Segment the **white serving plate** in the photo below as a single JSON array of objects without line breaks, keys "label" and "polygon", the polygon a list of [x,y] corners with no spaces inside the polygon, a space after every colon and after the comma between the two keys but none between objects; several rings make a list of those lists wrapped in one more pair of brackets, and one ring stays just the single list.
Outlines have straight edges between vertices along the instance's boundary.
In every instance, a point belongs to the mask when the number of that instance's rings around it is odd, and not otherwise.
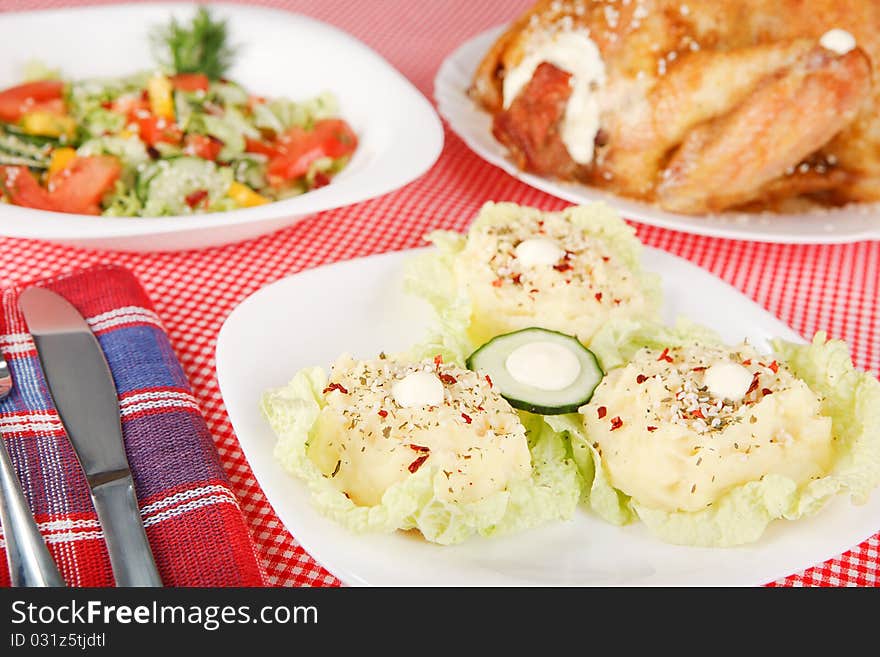
[{"label": "white serving plate", "polygon": [[[241,46],[229,76],[259,95],[304,99],[329,89],[339,100],[341,114],[359,135],[359,147],[347,168],[326,187],[289,200],[230,212],[180,217],[144,218],[110,218],[48,212],[0,204],[0,235],[46,240],[88,247],[132,251],[180,250],[207,247],[243,240],[287,226],[309,215],[379,196],[407,184],[428,170],[442,151],[443,129],[431,105],[404,77],[367,46],[342,31],[315,20],[288,12],[242,5],[212,4],[215,14],[228,20],[232,42]],[[196,8],[189,4],[135,4],[0,14],[3,55],[0,59],[0,89],[19,83],[24,63],[35,58],[61,70],[66,79],[120,75],[154,67],[147,36],[152,26],[165,23],[172,16],[188,20]]]},{"label": "white serving plate", "polygon": [[668,212],[648,204],[632,200],[580,184],[563,182],[521,171],[508,157],[505,148],[491,135],[491,117],[474,103],[466,93],[477,65],[504,28],[494,28],[463,44],[444,60],[435,79],[435,97],[440,112],[453,129],[477,155],[527,184],[557,197],[576,203],[604,200],[613,204],[624,217],[646,224],[703,235],[743,240],[784,243],[845,243],[880,238],[880,204],[862,204],[812,213],[788,214],[753,214],[731,213],[708,216],[690,216]]},{"label": "white serving plate", "polygon": [[[692,548],[663,544],[638,523],[622,528],[611,526],[581,507],[572,521],[551,523],[519,534],[487,539],[476,538],[458,546],[439,547],[410,534],[354,535],[314,510],[306,485],[285,472],[272,456],[275,438],[257,407],[262,391],[285,384],[301,368],[314,365],[329,366],[342,351],[361,357],[374,357],[381,351],[403,350],[422,337],[433,316],[426,303],[402,293],[402,266],[414,251],[368,257],[309,270],[267,286],[244,301],[229,316],[219,334],[216,357],[218,379],[223,398],[238,439],[260,485],[285,526],[314,558],[348,585],[753,585],[769,582],[837,555],[874,534],[880,526],[880,495],[875,494],[866,506],[856,507],[843,498],[835,499],[816,516],[795,522],[775,521],[756,545],[724,549]],[[731,342],[747,337],[761,350],[769,349],[770,337],[802,340],[794,332],[731,286],[684,260],[657,250],[645,249],[644,266],[663,274],[666,321],[682,314],[708,324]]]}]

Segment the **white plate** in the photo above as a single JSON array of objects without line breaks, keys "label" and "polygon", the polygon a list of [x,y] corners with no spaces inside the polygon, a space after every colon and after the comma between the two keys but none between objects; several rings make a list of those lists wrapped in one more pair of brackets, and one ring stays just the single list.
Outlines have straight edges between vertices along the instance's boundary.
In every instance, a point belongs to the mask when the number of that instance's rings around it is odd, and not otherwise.
[{"label": "white plate", "polygon": [[[304,99],[329,89],[339,98],[340,112],[359,135],[360,144],[350,164],[329,186],[289,200],[231,212],[182,217],[144,218],[111,218],[52,213],[0,204],[0,235],[33,238],[91,247],[134,251],[177,250],[206,247],[242,240],[282,228],[311,214],[376,197],[396,189],[419,177],[434,163],[442,149],[443,137],[441,122],[429,103],[407,80],[376,53],[346,33],[321,22],[289,12],[236,5],[213,5],[216,15],[228,19],[232,42],[241,46],[229,76],[259,95]],[[19,83],[23,64],[34,58],[61,69],[66,79],[118,75],[154,67],[147,36],[152,26],[166,23],[171,16],[188,19],[196,8],[186,4],[141,4],[0,14],[3,56],[0,60],[0,89]]]},{"label": "white plate", "polygon": [[506,156],[506,149],[491,135],[491,118],[470,99],[466,93],[477,65],[504,28],[494,28],[463,44],[442,63],[435,80],[435,97],[440,112],[454,130],[476,154],[529,185],[555,196],[576,203],[603,200],[612,202],[625,217],[647,224],[697,234],[743,240],[786,243],[841,243],[880,238],[880,204],[864,204],[813,213],[793,214],[732,214],[709,216],[688,216],[667,212],[653,206],[579,184],[563,182],[523,172]]},{"label": "white plate", "polygon": [[[312,556],[347,585],[751,585],[771,581],[837,555],[872,535],[880,525],[880,494],[860,508],[837,498],[816,516],[795,522],[775,521],[756,545],[727,549],[690,548],[663,544],[637,523],[622,529],[608,524],[581,508],[571,522],[556,522],[511,536],[474,540],[452,547],[435,546],[409,534],[354,535],[314,510],[305,484],[287,474],[272,457],[275,437],[257,408],[263,390],[285,384],[301,367],[331,364],[342,351],[373,358],[381,350],[402,350],[421,337],[430,323],[431,313],[425,302],[402,293],[402,264],[414,252],[399,252],[340,263],[307,271],[269,285],[248,298],[232,312],[219,333],[216,357],[219,385],[237,437],[259,483],[285,526]],[[790,329],[733,288],[685,260],[648,248],[643,262],[650,270],[663,272],[666,303],[663,313],[668,321],[681,314],[703,319],[731,342],[747,337],[760,349],[767,349],[771,336],[800,340]]]}]

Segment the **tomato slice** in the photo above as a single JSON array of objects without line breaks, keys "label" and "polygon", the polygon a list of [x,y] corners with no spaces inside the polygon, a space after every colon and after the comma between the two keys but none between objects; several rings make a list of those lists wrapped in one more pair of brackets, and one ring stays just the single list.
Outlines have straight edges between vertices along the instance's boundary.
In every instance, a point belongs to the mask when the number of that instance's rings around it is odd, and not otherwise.
[{"label": "tomato slice", "polygon": [[28,168],[20,166],[0,166],[0,184],[8,193],[11,201],[16,205],[43,210],[81,214],[100,214],[100,201],[115,184],[121,173],[121,167],[117,159],[111,156],[90,156],[76,158],[68,168],[52,177],[49,189],[43,188]]},{"label": "tomato slice", "polygon": [[347,123],[340,119],[330,119],[315,123],[313,131],[306,131],[301,128],[294,127],[278,139],[278,154],[271,159],[267,168],[267,175],[271,184],[277,186],[285,182],[294,180],[306,174],[312,163],[321,158],[328,157],[335,159],[351,154],[357,147],[357,136]]},{"label": "tomato slice", "polygon": [[172,76],[170,79],[174,89],[190,92],[200,91],[208,91],[210,83],[208,77],[201,73],[183,73]]},{"label": "tomato slice", "polygon": [[77,157],[70,166],[52,179],[53,189],[48,193],[55,210],[62,212],[85,214],[100,214],[100,202],[104,195],[113,188],[121,173],[121,167],[118,160],[111,156],[90,156],[86,157]]},{"label": "tomato slice", "polygon": [[17,122],[26,111],[31,111],[38,105],[52,101],[60,101],[61,112],[64,111],[63,98],[63,82],[55,80],[44,80],[23,84],[0,91],[0,120],[7,122]]},{"label": "tomato slice", "polygon": [[321,137],[327,156],[335,159],[352,154],[356,150],[358,143],[357,135],[343,119],[326,119],[315,124],[314,132]]},{"label": "tomato slice", "polygon": [[7,192],[13,204],[21,206],[43,210],[55,210],[55,207],[46,189],[42,187],[28,168],[21,166],[0,166],[0,184]]},{"label": "tomato slice", "polygon": [[184,145],[183,150],[185,154],[213,161],[215,161],[224,147],[222,142],[209,136],[198,134],[187,134],[184,139]]},{"label": "tomato slice", "polygon": [[145,116],[149,111],[149,102],[140,96],[125,95],[116,99],[106,108],[118,113],[126,116],[129,122],[136,122],[140,116]]},{"label": "tomato slice", "polygon": [[265,155],[271,158],[276,157],[279,153],[277,146],[255,139],[248,137],[244,140],[246,141],[245,151]]},{"label": "tomato slice", "polygon": [[185,201],[190,208],[195,209],[200,205],[205,203],[209,196],[209,191],[202,189],[193,192],[185,197]]},{"label": "tomato slice", "polygon": [[183,134],[180,128],[174,123],[170,123],[166,120],[151,115],[136,117],[134,121],[138,124],[140,138],[149,146],[153,146],[161,142],[173,144],[179,144],[183,138]]}]

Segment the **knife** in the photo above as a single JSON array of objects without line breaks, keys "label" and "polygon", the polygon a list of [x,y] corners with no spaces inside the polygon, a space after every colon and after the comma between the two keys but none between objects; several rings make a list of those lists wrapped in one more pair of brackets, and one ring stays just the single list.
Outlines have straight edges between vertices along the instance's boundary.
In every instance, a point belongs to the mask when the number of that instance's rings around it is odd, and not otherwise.
[{"label": "knife", "polygon": [[140,516],[131,473],[124,447],[117,391],[102,349],[84,318],[64,297],[44,288],[31,287],[24,290],[19,297],[19,305],[35,343],[49,391],[88,482],[92,500],[104,533],[116,586],[162,586]]}]

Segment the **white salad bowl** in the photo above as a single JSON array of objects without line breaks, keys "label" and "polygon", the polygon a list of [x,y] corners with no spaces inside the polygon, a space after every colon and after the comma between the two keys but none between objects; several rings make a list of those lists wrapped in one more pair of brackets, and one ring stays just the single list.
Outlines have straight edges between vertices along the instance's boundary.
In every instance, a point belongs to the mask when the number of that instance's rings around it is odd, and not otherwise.
[{"label": "white salad bowl", "polygon": [[[239,241],[277,230],[315,213],[374,198],[404,186],[428,170],[440,154],[443,143],[442,124],[428,101],[395,69],[371,49],[344,32],[316,20],[288,12],[237,5],[211,5],[216,17],[227,19],[233,44],[239,46],[229,77],[259,95],[301,100],[329,90],[338,98],[341,115],[358,134],[359,147],[349,164],[329,185],[294,198],[247,209],[208,214],[150,218],[117,218],[58,213],[0,204],[0,235],[49,241],[88,247],[129,251],[156,251],[196,249]],[[153,26],[166,24],[172,16],[187,21],[197,6],[189,4],[133,4],[125,5],[0,14],[3,56],[0,60],[0,89],[20,83],[24,64],[37,58],[69,79],[124,75],[155,67],[148,36]]]}]

